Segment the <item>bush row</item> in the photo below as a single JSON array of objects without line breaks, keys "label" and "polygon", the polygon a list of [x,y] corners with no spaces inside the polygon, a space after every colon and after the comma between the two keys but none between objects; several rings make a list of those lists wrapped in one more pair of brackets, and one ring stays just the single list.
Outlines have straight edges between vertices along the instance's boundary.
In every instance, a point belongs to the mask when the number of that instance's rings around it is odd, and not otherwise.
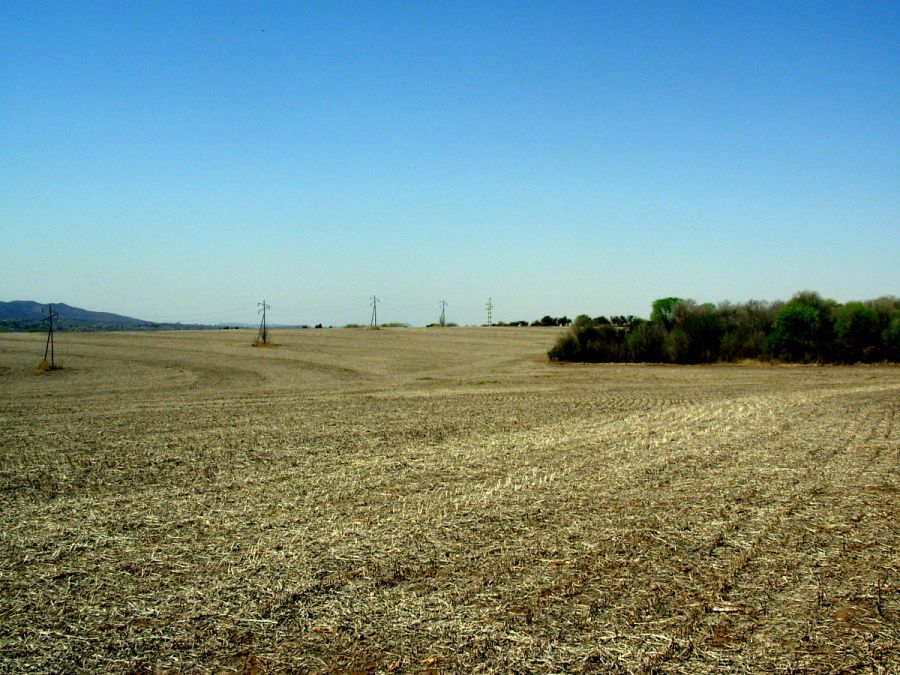
[{"label": "bush row", "polygon": [[804,363],[900,362],[900,299],[891,296],[865,302],[855,301],[842,304],[807,291],[797,294],[787,302],[750,301],[743,304],[698,304],[692,300],[671,297],[654,300],[649,320],[632,317],[617,317],[615,322],[603,317],[578,316],[569,331],[562,335],[549,353],[550,360],[589,362],[657,362],[690,364],[757,359]]}]

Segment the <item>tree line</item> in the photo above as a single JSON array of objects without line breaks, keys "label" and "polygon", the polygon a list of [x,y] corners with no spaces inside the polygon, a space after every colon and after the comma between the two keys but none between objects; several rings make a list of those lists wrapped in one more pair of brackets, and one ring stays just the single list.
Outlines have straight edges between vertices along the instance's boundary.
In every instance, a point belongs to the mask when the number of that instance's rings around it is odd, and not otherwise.
[{"label": "tree line", "polygon": [[568,331],[561,336],[548,354],[551,360],[587,362],[647,362],[692,364],[739,361],[749,359],[804,363],[865,363],[900,360],[900,299],[890,296],[868,301],[854,301],[841,304],[809,290],[794,295],[788,302],[751,301],[741,304],[727,302],[699,304],[692,300],[675,297],[660,298],[653,302],[649,320],[631,316],[615,318],[578,316]]}]

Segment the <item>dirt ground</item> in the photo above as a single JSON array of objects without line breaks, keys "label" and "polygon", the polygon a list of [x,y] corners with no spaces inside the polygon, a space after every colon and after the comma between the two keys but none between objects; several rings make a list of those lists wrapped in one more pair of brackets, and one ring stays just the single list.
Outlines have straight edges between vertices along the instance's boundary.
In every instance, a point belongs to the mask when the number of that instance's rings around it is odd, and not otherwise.
[{"label": "dirt ground", "polygon": [[562,365],[546,362],[556,329],[423,329],[273,331],[276,348],[253,348],[254,331],[88,334],[57,334],[57,351],[65,370],[38,374],[44,337],[36,334],[0,334],[0,672],[673,672],[898,672],[900,665],[900,367],[697,367]]}]

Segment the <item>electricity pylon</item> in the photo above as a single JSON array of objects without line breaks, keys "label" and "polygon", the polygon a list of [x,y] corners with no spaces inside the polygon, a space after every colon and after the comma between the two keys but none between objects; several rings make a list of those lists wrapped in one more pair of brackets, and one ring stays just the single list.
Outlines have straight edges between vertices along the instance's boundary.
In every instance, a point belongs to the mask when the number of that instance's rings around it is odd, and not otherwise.
[{"label": "electricity pylon", "polygon": [[370,327],[374,328],[378,328],[377,315],[377,305],[380,300],[374,294],[371,298],[371,305],[373,309],[372,317],[370,323]]},{"label": "electricity pylon", "polygon": [[272,308],[264,301],[257,303],[260,308],[257,312],[262,314],[262,316],[257,338],[256,343],[258,345],[268,345],[268,333],[266,321],[266,309]]},{"label": "electricity pylon", "polygon": [[48,351],[50,355],[49,370],[56,370],[54,347],[54,335],[53,320],[58,317],[58,313],[52,311],[52,305],[48,304],[47,309],[42,311],[42,314],[45,310],[48,315],[41,320],[50,322],[49,323],[47,338],[42,366],[46,366]]}]

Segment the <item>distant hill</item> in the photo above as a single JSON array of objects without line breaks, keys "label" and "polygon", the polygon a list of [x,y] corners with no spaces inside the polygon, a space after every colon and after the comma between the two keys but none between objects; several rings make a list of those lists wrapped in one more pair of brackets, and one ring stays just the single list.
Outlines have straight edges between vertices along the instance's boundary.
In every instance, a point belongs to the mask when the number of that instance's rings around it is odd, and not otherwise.
[{"label": "distant hill", "polygon": [[[208,328],[208,326],[177,324],[162,324],[107,312],[93,311],[71,306],[64,303],[52,303],[53,312],[58,313],[58,317],[54,322],[54,327],[62,331],[106,331]],[[45,330],[47,323],[43,320],[46,316],[45,310],[48,305],[32,301],[16,301],[6,302],[0,301],[0,330],[17,332]]]},{"label": "distant hill", "polygon": [[[64,303],[53,303],[53,310],[59,314],[59,319],[71,322],[93,322],[114,323],[126,325],[139,325],[151,323],[146,321],[113,313],[92,311],[68,305]],[[4,302],[0,301],[0,321],[14,321],[33,320],[40,321],[46,316],[45,311],[48,305],[31,301],[20,301]]]},{"label": "distant hill", "polygon": [[[184,330],[207,330],[245,328],[256,328],[258,324],[237,323],[219,324],[215,325],[183,323],[158,323],[112,313],[93,311],[71,306],[64,303],[52,303],[53,311],[59,315],[54,322],[54,330],[88,332],[109,331]],[[0,332],[35,332],[46,331],[48,323],[45,321],[47,304],[33,301],[0,301]],[[273,328],[307,328],[308,326],[269,324]]]}]

